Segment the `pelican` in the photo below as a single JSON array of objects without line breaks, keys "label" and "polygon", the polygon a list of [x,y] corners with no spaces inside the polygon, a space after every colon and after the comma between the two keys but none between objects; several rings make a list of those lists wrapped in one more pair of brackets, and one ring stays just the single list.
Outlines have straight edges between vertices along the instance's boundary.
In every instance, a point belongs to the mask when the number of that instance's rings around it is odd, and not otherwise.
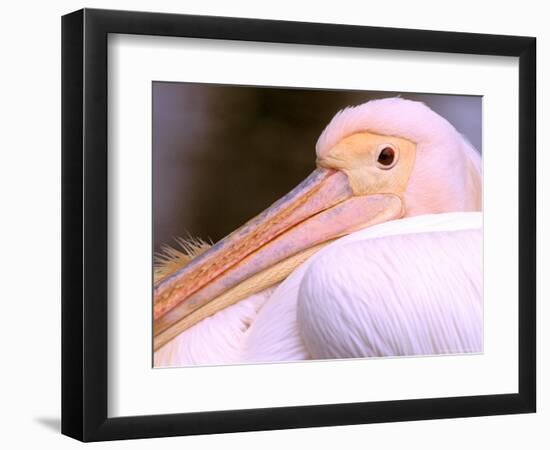
[{"label": "pelican", "polygon": [[399,98],[387,98],[345,108],[336,114],[321,134],[316,145],[316,169],[303,182],[263,212],[212,246],[199,242],[185,243],[182,251],[170,249],[157,269],[154,291],[154,366],[161,367],[324,359],[465,353],[482,351],[482,274],[481,155],[449,122],[422,103]]}]

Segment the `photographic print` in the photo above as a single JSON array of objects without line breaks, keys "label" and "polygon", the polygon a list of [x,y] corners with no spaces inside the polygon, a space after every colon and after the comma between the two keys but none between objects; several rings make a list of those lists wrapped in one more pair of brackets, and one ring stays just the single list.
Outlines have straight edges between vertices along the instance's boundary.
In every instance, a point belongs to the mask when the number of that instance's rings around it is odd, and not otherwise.
[{"label": "photographic print", "polygon": [[62,433],[83,442],[528,413],[536,411],[536,43],[534,37],[195,15],[83,9],[62,17],[62,368]]},{"label": "photographic print", "polygon": [[155,81],[152,85],[153,233],[153,364],[156,368],[363,358],[469,354],[483,352],[482,175],[481,165],[482,97],[476,96],[420,93],[283,88]]}]

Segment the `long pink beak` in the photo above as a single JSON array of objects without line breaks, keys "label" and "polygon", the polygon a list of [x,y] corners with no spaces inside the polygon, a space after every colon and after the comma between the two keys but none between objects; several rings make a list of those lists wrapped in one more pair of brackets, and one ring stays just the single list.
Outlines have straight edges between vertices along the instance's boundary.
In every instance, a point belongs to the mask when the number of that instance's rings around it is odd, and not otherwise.
[{"label": "long pink beak", "polygon": [[176,272],[158,282],[154,288],[154,335],[158,335],[220,295],[256,274],[302,251],[367,226],[400,217],[402,213],[402,205],[399,196],[388,194],[354,196],[346,175],[342,172],[330,169],[318,168],[299,185],[263,212],[226,237]]}]

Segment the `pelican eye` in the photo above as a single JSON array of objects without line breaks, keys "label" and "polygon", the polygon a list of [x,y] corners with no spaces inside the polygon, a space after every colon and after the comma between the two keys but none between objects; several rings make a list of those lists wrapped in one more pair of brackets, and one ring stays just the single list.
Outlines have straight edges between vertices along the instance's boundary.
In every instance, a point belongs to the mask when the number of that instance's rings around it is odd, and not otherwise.
[{"label": "pelican eye", "polygon": [[378,154],[377,163],[378,167],[382,169],[388,169],[394,166],[397,160],[397,154],[396,149],[388,145],[384,145],[380,150]]}]

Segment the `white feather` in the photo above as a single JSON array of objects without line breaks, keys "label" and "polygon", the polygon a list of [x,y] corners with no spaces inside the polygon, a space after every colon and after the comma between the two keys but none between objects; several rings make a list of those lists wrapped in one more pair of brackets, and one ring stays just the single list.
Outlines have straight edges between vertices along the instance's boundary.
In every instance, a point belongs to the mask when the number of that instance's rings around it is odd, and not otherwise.
[{"label": "white feather", "polygon": [[[296,313],[301,286],[308,273],[313,274],[324,266],[332,269],[338,262],[332,262],[328,266],[326,260],[318,265],[316,261],[323,261],[324,255],[330,255],[333,250],[345,248],[345,252],[354,253],[355,244],[395,236],[408,236],[411,243],[423,233],[452,232],[462,230],[475,230],[481,234],[482,220],[481,213],[470,213],[450,213],[419,216],[392,221],[369,227],[346,236],[332,243],[306,261],[278,286],[259,312],[246,335],[247,342],[242,361],[253,362],[286,361],[312,358],[302,339],[301,331],[302,323],[298,321]],[[469,246],[474,259],[481,255],[482,245]],[[424,247],[417,247],[418,257],[430,251],[432,247],[428,241]],[[310,283],[310,288],[313,296],[327,286],[317,286]],[[345,270],[354,271],[357,267],[339,265]],[[481,277],[481,268],[473,263],[473,270],[478,270]],[[461,239],[454,250],[460,250]],[[378,256],[373,253],[370,257],[376,260]],[[358,290],[358,301],[361,301],[361,294]],[[330,322],[330,316],[325,316],[326,322]]]},{"label": "white feather", "polygon": [[444,231],[399,235],[353,242],[333,248],[314,262],[304,275],[298,295],[297,319],[304,344],[313,359],[442,354],[452,353],[480,352],[482,348],[482,311],[481,230]]},{"label": "white feather", "polygon": [[258,310],[269,297],[274,287],[243,300],[203,320],[189,329],[181,333],[175,338],[154,353],[154,367],[163,367],[197,365],[212,365],[236,363],[241,362],[245,338],[245,333],[251,322],[255,320]]},{"label": "white feather", "polygon": [[[305,262],[280,284],[220,312],[185,331],[155,354],[155,366],[179,366],[205,364],[288,361],[312,358],[409,354],[430,354],[480,351],[482,326],[481,287],[481,213],[447,213],[412,217],[388,222],[358,231],[333,242]],[[388,283],[394,283],[391,297],[383,298],[375,293],[388,289]],[[429,289],[423,291],[415,276],[428,283]],[[444,270],[454,270],[449,280]],[[403,343],[396,342],[397,335],[403,336]],[[417,287],[408,289],[410,282]],[[332,323],[336,314],[340,319]],[[332,270],[338,275],[330,276]]]}]

